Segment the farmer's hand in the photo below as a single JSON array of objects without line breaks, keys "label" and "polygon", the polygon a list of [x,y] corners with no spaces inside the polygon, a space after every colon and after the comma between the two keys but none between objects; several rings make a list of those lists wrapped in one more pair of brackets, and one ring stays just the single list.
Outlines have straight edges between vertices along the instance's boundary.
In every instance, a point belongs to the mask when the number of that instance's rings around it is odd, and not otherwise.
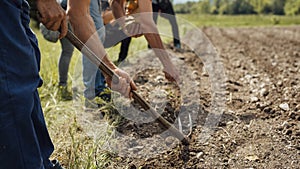
[{"label": "farmer's hand", "polygon": [[143,35],[142,32],[141,26],[140,23],[136,22],[135,18],[132,16],[126,16],[124,24],[122,27],[125,34],[130,37],[135,37],[135,38],[139,37]]},{"label": "farmer's hand", "polygon": [[37,0],[37,8],[39,13],[40,21],[45,25],[47,29],[55,31],[60,30],[61,33],[59,38],[60,38],[64,37],[67,33],[67,19],[65,11],[62,8],[56,1],[57,0]]},{"label": "farmer's hand", "polygon": [[163,71],[165,74],[166,79],[172,82],[179,82],[180,78],[179,79],[179,74],[175,67],[171,62],[170,64],[169,64],[165,66],[164,65],[164,69]]},{"label": "farmer's hand", "polygon": [[119,83],[116,84],[109,79],[107,82],[111,87],[112,90],[117,91],[127,98],[131,98],[130,91],[133,90],[137,90],[137,88],[135,84],[131,78],[130,78],[129,74],[122,70],[118,68],[117,67],[114,71],[119,77]]}]

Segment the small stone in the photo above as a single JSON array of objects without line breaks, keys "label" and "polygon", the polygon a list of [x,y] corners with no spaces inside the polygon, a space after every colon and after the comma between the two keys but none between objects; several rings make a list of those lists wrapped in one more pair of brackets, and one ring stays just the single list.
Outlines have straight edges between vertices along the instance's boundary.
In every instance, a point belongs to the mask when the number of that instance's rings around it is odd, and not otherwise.
[{"label": "small stone", "polygon": [[192,156],[196,156],[197,154],[194,152],[190,152],[191,157]]},{"label": "small stone", "polygon": [[247,155],[245,158],[250,161],[259,161],[259,157],[256,155]]},{"label": "small stone", "polygon": [[282,87],[283,86],[283,82],[282,81],[278,81],[276,85],[279,87]]},{"label": "small stone", "polygon": [[145,147],[143,146],[137,146],[135,147],[129,148],[128,151],[132,151],[130,152],[136,153],[140,151]]},{"label": "small stone", "polygon": [[286,121],[284,121],[281,126],[285,128],[290,128],[292,126]]},{"label": "small stone", "polygon": [[198,158],[202,158],[204,154],[203,152],[199,152],[196,156]]},{"label": "small stone", "polygon": [[261,88],[260,95],[265,97],[266,96],[270,93],[269,92],[266,88],[263,88],[262,90]]},{"label": "small stone", "polygon": [[250,98],[252,103],[254,103],[260,100],[256,97],[252,97]]},{"label": "small stone", "polygon": [[164,77],[159,75],[159,77],[158,75],[155,79],[155,81],[159,82],[164,80]]},{"label": "small stone", "polygon": [[279,109],[280,108],[285,111],[289,111],[290,109],[289,110],[289,105],[287,103],[283,103],[279,105]]}]

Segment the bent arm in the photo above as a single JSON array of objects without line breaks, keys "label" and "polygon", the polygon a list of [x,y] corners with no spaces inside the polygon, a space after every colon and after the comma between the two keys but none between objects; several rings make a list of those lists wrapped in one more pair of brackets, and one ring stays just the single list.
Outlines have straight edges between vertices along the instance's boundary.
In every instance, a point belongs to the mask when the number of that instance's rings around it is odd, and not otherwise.
[{"label": "bent arm", "polygon": [[112,12],[114,17],[117,21],[119,25],[123,26],[125,23],[125,16],[124,18],[125,14],[124,5],[124,0],[111,0],[111,4]]},{"label": "bent arm", "polygon": [[[107,83],[111,86],[113,90],[120,92],[123,96],[130,97],[130,90],[136,90],[136,86],[128,74],[120,69],[119,69],[108,59],[107,54],[100,40],[94,24],[93,20],[90,15],[89,7],[90,3],[90,0],[69,0],[68,3],[67,13],[68,17],[73,29],[73,33],[84,43],[85,43],[88,48],[101,60],[110,68],[117,74],[119,75],[119,84],[112,84],[112,78],[107,76],[109,75],[104,73]],[[93,59],[93,63],[98,66],[100,65],[99,61]]]},{"label": "bent arm", "polygon": [[[143,34],[151,47],[154,51],[156,56],[158,57],[162,64],[164,68],[165,75],[167,79],[172,81],[177,80],[175,81],[179,80],[179,74],[172,63],[170,59],[168,54],[165,49],[161,39],[157,28],[156,25],[153,20],[152,13],[152,1],[150,0],[139,0],[138,3],[138,8],[139,13],[133,15],[137,15],[135,18],[137,22],[138,22],[141,29],[142,34]],[[122,0],[112,0],[112,7],[113,13],[119,24],[123,26],[125,22],[125,10],[123,6],[122,5],[124,1]]]},{"label": "bent arm", "polygon": [[163,43],[160,36],[156,25],[153,19],[152,14],[152,4],[150,0],[139,0],[140,16],[138,17],[140,17],[138,22],[141,24],[141,28],[144,35],[149,44],[154,51],[156,55],[160,60],[162,63],[164,67],[172,66],[172,64],[169,58],[168,54],[165,50]]},{"label": "bent arm", "polygon": [[177,81],[181,78],[179,78],[179,74],[175,67],[171,61],[168,54],[165,49],[162,41],[157,28],[156,24],[154,23],[152,9],[152,5],[151,0],[140,0],[138,1],[139,5],[139,8],[141,16],[140,16],[138,21],[141,25],[141,28],[144,35],[149,44],[154,51],[156,56],[158,57],[162,64],[164,68],[164,72],[167,79],[171,81]]},{"label": "bent arm", "polygon": [[89,7],[90,1],[91,0],[69,0],[68,3],[67,13],[68,17],[73,29],[73,33],[84,43],[103,61],[106,65],[112,69],[116,69],[116,66],[107,58],[107,54],[96,32],[96,29],[93,21],[90,15]]}]

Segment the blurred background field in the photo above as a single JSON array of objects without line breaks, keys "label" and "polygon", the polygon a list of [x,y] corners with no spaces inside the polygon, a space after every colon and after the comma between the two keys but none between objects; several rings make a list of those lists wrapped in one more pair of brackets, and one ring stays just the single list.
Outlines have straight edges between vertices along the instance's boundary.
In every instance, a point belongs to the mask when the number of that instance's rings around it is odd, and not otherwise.
[{"label": "blurred background field", "polygon": [[[41,63],[41,69],[40,73],[44,81],[43,85],[39,90],[45,116],[50,134],[56,148],[52,158],[58,158],[66,168],[84,168],[88,169],[97,168],[106,168],[111,161],[112,154],[104,151],[99,151],[98,147],[105,143],[105,138],[96,141],[85,133],[78,122],[77,116],[78,108],[73,101],[61,101],[58,94],[58,60],[61,48],[59,43],[51,43],[43,39],[39,31],[36,27],[35,21],[32,21],[32,28],[37,35],[42,56]],[[296,25],[300,24],[300,0],[246,0],[242,1],[218,0],[213,1],[205,0],[197,2],[189,2],[175,5],[181,37],[191,28],[186,28],[181,23],[187,22],[198,27],[236,27],[269,26]],[[77,76],[81,68],[81,55],[79,51],[75,50],[72,59],[69,71],[69,88],[75,87],[72,85],[75,77],[77,82],[81,81],[80,76]],[[147,44],[144,38],[137,38],[132,41],[129,51],[129,57],[133,57],[137,51],[143,50],[147,50]],[[159,29],[163,32],[171,32],[171,28],[165,19],[159,18]],[[111,59],[116,61],[119,50],[119,45],[107,50]],[[172,39],[166,35],[163,39],[165,43],[169,43]],[[116,166],[119,164],[110,164],[109,166]]]}]

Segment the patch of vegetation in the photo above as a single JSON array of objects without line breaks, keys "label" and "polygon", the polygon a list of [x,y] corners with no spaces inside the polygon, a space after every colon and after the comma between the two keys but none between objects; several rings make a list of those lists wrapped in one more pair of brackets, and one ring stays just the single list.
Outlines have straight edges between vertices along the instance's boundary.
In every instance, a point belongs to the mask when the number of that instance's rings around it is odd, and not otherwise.
[{"label": "patch of vegetation", "polygon": [[296,25],[300,24],[300,16],[289,16],[267,15],[208,15],[204,14],[200,15],[198,14],[178,14],[177,17],[188,21],[197,26],[212,26],[225,27],[246,26],[262,26],[283,25]]},{"label": "patch of vegetation", "polygon": [[260,14],[291,15],[296,15],[300,14],[300,0],[200,0],[197,2],[189,2],[181,4],[177,4],[174,6],[175,12],[180,13],[191,13],[198,14],[202,13],[209,14],[227,14],[231,15],[248,14]]}]

